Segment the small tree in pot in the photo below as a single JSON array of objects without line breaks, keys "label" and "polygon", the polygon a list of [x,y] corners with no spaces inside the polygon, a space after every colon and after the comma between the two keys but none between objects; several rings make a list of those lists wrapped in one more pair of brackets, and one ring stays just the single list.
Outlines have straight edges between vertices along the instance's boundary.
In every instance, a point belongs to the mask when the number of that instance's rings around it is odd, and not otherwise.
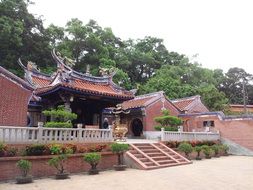
[{"label": "small tree in pot", "polygon": [[97,166],[99,162],[101,159],[101,155],[97,153],[93,152],[95,153],[90,153],[84,154],[83,158],[84,160],[85,161],[91,165],[91,167],[89,171],[87,172],[91,175],[94,175],[99,173],[99,169],[98,171]]},{"label": "small tree in pot", "polygon": [[219,157],[220,146],[216,144],[215,144],[211,146],[211,148],[214,152],[215,155],[213,156],[218,157]]},{"label": "small tree in pot", "polygon": [[65,152],[62,153],[50,159],[48,162],[49,165],[55,167],[57,171],[56,175],[56,179],[67,179],[69,177],[69,173],[65,170],[65,163],[68,158],[69,154],[72,154],[73,152],[73,150],[71,149],[66,149]]},{"label": "small tree in pot", "polygon": [[189,159],[190,159],[189,156],[189,155],[193,150],[193,146],[192,148],[191,144],[184,142],[182,144],[181,142],[178,148],[180,152],[181,151],[184,152],[186,157]]},{"label": "small tree in pot", "polygon": [[24,159],[20,160],[19,160],[16,165],[20,170],[21,172],[21,176],[18,176],[16,179],[17,183],[20,184],[31,183],[33,181],[33,177],[30,175],[28,175],[28,173],[32,166],[31,162],[27,160],[22,160]]},{"label": "small tree in pot", "polygon": [[202,146],[203,152],[205,155],[206,160],[207,159],[211,159],[212,150],[208,145],[204,145]]},{"label": "small tree in pot", "polygon": [[201,160],[202,158],[200,156],[200,152],[202,151],[202,147],[201,146],[198,146],[194,147],[195,152],[197,152],[196,160]]},{"label": "small tree in pot", "polygon": [[124,152],[128,150],[129,149],[129,145],[128,144],[124,144],[114,143],[111,146],[111,148],[112,152],[118,155],[118,165],[114,165],[115,170],[119,171],[124,170],[126,169],[126,165],[123,164],[123,156]]}]

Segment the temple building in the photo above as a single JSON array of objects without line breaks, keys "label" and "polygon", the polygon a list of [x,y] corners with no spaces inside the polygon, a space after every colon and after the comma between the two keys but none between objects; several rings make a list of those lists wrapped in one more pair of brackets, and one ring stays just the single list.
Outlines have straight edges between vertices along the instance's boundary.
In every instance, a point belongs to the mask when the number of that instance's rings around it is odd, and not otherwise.
[{"label": "temple building", "polygon": [[101,128],[102,122],[102,112],[104,108],[116,106],[119,103],[134,98],[133,93],[122,88],[115,84],[112,80],[114,73],[107,73],[104,70],[103,76],[99,77],[93,76],[90,74],[88,69],[86,73],[81,73],[73,70],[72,67],[73,63],[66,58],[61,57],[61,55],[53,50],[52,52],[52,56],[57,65],[57,70],[52,75],[48,75],[41,73],[34,63],[30,62],[25,67],[19,59],[20,66],[24,69],[25,75],[25,81],[31,85],[34,89],[32,98],[29,104],[29,126],[37,126],[38,121],[46,122],[47,118],[42,115],[43,110],[57,107],[59,105],[65,105],[66,109],[70,110],[78,115],[77,119],[73,121],[74,128],[79,124],[85,127]]}]

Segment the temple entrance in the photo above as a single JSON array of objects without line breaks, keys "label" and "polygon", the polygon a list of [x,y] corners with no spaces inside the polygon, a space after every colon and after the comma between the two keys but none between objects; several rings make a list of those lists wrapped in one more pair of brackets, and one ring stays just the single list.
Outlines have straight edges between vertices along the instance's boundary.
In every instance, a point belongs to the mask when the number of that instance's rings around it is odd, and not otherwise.
[{"label": "temple entrance", "polygon": [[140,137],[143,131],[143,125],[141,120],[137,118],[133,120],[131,124],[131,128],[133,133],[135,137]]}]

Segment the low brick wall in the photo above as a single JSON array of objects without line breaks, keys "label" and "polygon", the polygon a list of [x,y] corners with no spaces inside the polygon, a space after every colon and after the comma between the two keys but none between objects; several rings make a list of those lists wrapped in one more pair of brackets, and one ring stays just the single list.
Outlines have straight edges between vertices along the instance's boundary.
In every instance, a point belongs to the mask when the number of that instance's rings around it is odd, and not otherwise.
[{"label": "low brick wall", "polygon": [[[21,159],[25,159],[31,161],[32,163],[32,170],[31,168],[30,174],[34,176],[35,177],[42,177],[51,176],[55,174],[56,172],[55,168],[49,166],[47,163],[48,160],[54,156],[51,155],[47,155],[49,156],[37,156],[15,157],[1,157],[0,160],[0,181],[7,180],[16,179],[14,178],[20,174],[19,170],[16,166],[16,162]],[[74,154],[76,155],[71,155],[67,161],[66,162],[66,170],[71,173],[76,173],[88,171],[90,167],[90,165],[83,161],[83,154]],[[110,152],[101,152],[102,158],[97,168],[103,170],[112,168],[117,162],[117,155],[113,154]]]}]

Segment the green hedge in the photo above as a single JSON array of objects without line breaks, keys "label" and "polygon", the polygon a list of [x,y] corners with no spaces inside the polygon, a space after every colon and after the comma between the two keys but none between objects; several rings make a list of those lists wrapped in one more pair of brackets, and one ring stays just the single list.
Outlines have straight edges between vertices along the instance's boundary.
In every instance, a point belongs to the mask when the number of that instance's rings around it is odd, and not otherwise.
[{"label": "green hedge", "polygon": [[68,122],[47,122],[46,124],[45,122],[45,127],[50,128],[72,128],[72,123]]}]

